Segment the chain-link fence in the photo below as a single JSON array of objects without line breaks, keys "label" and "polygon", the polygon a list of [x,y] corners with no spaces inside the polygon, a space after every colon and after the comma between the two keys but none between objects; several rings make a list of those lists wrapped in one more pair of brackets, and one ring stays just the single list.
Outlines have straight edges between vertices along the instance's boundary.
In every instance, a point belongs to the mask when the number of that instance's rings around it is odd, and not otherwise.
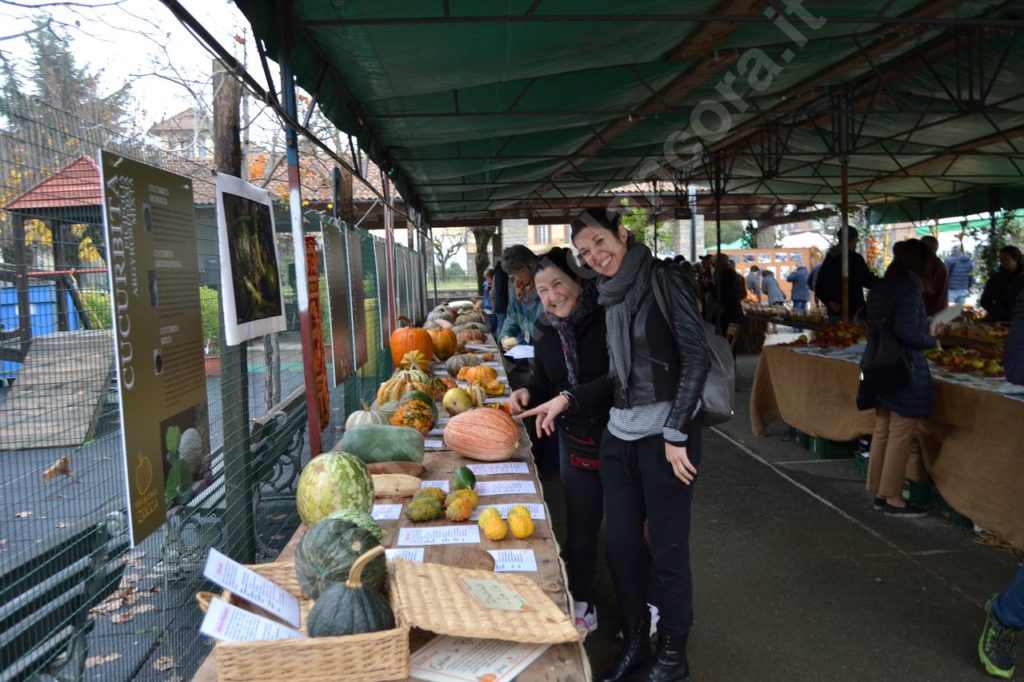
[{"label": "chain-link fence", "polygon": [[[0,536],[0,680],[75,678],[98,680],[180,680],[190,678],[212,647],[198,631],[201,615],[194,598],[197,591],[213,589],[201,576],[208,549],[213,546],[252,562],[275,558],[298,526],[293,493],[299,469],[308,457],[302,351],[293,280],[285,285],[287,331],[226,349],[221,339],[220,282],[213,177],[208,163],[179,158],[28,99],[6,102],[0,132]],[[211,450],[196,466],[206,485],[157,532],[129,551],[124,530],[125,488],[111,325],[111,295],[104,254],[101,189],[96,153],[102,148],[193,179],[197,236]],[[349,315],[350,331],[365,341],[365,363],[349,358],[355,373],[330,391],[331,418],[321,435],[325,449],[332,445],[347,413],[369,399],[392,368],[387,346],[387,311],[382,239],[343,224],[336,226],[354,246],[345,253],[345,267],[362,274],[361,316],[347,304],[334,310]],[[409,318],[422,318],[426,304],[422,255],[395,246],[396,311]],[[282,273],[294,262],[287,207],[275,207]],[[306,215],[306,226],[314,233],[322,227],[318,215]],[[321,299],[326,312],[326,277],[321,270]],[[330,342],[330,320],[320,332]]]}]

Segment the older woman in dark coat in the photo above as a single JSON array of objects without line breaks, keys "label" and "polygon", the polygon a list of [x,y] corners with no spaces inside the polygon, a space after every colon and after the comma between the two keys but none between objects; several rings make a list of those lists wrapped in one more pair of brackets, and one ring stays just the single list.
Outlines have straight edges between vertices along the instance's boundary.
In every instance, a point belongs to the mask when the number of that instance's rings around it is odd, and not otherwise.
[{"label": "older woman in dark coat", "polygon": [[[868,323],[883,326],[890,330],[909,360],[910,380],[906,385],[869,394],[863,382],[857,399],[860,409],[875,408],[875,424],[870,453],[867,488],[875,493],[874,508],[892,516],[910,518],[924,516],[926,511],[903,501],[902,486],[918,419],[929,416],[932,403],[932,390],[930,372],[924,351],[935,346],[936,341],[929,333],[923,298],[923,279],[927,273],[930,251],[919,240],[911,239],[894,246],[894,258],[884,277],[870,292],[866,305]],[[872,331],[865,354],[871,356],[874,344],[879,343],[879,334]]]}]

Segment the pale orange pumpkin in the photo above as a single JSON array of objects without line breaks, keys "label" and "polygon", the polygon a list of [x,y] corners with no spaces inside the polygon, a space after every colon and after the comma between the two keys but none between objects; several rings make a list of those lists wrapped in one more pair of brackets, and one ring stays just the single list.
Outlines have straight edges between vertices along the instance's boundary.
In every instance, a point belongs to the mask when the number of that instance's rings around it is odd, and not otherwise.
[{"label": "pale orange pumpkin", "polygon": [[389,344],[394,366],[398,366],[404,356],[410,351],[419,350],[427,359],[433,355],[433,343],[428,331],[420,327],[412,326],[410,321],[406,318],[400,316],[399,320],[409,325],[395,329],[391,334]]},{"label": "pale orange pumpkin", "polygon": [[458,351],[459,343],[454,332],[449,329],[436,329],[428,332],[432,340],[434,353],[439,360],[446,360]]},{"label": "pale orange pumpkin", "polygon": [[462,456],[479,461],[495,462],[509,459],[519,446],[520,427],[508,415],[501,411],[487,408],[476,408],[453,416],[444,428],[444,441],[447,448]]},{"label": "pale orange pumpkin", "polygon": [[493,367],[482,365],[476,366],[464,367],[459,371],[458,378],[471,383],[476,382],[486,383],[497,379],[497,372]]},{"label": "pale orange pumpkin", "polygon": [[469,328],[465,328],[458,331],[456,334],[458,341],[464,344],[471,343],[476,343],[478,344],[486,342],[486,337],[484,333],[477,329]]}]

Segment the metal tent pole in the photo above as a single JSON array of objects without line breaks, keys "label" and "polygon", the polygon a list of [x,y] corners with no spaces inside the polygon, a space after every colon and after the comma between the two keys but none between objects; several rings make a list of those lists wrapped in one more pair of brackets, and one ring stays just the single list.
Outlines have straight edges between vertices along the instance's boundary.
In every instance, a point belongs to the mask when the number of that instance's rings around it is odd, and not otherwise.
[{"label": "metal tent pole", "polygon": [[[312,346],[313,333],[309,310],[309,296],[303,227],[297,132],[293,125],[285,125],[291,227],[296,275],[296,289],[303,363],[308,430],[311,456],[316,457],[321,451],[321,431]],[[291,61],[290,31],[282,31],[283,40],[280,57],[281,86],[285,109],[291,120],[298,120],[294,76]]]}]

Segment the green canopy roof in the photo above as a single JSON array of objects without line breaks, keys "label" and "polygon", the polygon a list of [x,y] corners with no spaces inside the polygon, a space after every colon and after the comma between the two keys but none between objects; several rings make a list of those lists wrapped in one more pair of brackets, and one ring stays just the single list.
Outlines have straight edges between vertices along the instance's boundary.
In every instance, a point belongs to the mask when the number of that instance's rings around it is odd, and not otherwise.
[{"label": "green canopy roof", "polygon": [[935,212],[940,204],[998,188],[1003,201],[1018,201],[1024,191],[1024,51],[1024,10],[1019,2],[966,0],[842,0],[771,3],[792,8],[782,18],[760,0],[291,0],[237,0],[272,59],[280,59],[290,41],[297,82],[316,97],[323,111],[343,131],[348,132],[393,179],[409,204],[434,220],[571,215],[588,205],[605,206],[608,189],[636,180],[653,179],[722,187],[727,201],[744,194],[765,198],[750,202],[750,219],[792,204],[837,203],[841,200],[840,151],[848,147],[850,202],[872,205],[876,220],[895,202],[901,214]]}]

